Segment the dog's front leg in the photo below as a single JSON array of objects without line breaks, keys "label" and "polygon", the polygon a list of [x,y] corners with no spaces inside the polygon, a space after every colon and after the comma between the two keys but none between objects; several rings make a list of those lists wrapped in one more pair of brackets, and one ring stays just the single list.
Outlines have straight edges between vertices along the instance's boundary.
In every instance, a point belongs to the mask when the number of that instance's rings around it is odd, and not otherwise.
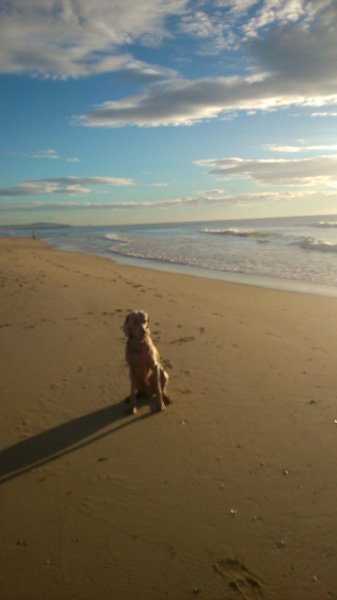
[{"label": "dog's front leg", "polygon": [[137,388],[136,379],[133,373],[131,371],[130,376],[131,387],[130,400],[131,401],[130,412],[132,414],[136,414],[137,412]]},{"label": "dog's front leg", "polygon": [[153,369],[155,386],[155,390],[157,405],[158,411],[162,411],[166,409],[165,404],[163,398],[163,392],[161,384],[161,372],[160,365],[156,364]]}]

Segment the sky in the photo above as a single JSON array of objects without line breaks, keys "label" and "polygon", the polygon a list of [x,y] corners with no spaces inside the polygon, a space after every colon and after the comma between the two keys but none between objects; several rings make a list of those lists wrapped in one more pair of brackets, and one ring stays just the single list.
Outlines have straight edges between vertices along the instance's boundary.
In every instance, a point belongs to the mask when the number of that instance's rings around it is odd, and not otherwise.
[{"label": "sky", "polygon": [[253,218],[309,214],[337,214],[337,0],[94,0],[0,0],[0,225],[44,222],[89,225]]}]

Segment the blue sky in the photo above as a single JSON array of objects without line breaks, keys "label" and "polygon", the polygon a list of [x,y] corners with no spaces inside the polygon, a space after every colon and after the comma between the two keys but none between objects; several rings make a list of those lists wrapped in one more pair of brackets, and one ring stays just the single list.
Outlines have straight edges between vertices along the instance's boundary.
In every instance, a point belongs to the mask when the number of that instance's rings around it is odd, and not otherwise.
[{"label": "blue sky", "polygon": [[0,224],[44,221],[77,224],[110,224],[337,213],[337,4],[335,0],[141,0],[7,0],[0,5],[0,87],[1,91],[0,188]]}]

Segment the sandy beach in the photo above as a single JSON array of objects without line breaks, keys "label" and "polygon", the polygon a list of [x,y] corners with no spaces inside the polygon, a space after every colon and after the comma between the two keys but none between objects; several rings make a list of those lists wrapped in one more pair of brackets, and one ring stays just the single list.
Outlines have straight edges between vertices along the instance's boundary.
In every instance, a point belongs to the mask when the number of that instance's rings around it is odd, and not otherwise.
[{"label": "sandy beach", "polygon": [[[54,250],[38,240],[1,238],[0,243],[0,348],[1,436],[0,465],[2,532],[0,540],[0,596],[5,600],[189,600],[321,600],[337,598],[337,546],[336,479],[337,393],[337,299],[278,291],[120,265],[106,259]],[[124,399],[130,392],[122,322],[130,309],[146,309],[150,315],[151,333],[170,375],[169,392],[173,402],[165,412],[154,414],[146,403],[135,416],[127,415]]]}]

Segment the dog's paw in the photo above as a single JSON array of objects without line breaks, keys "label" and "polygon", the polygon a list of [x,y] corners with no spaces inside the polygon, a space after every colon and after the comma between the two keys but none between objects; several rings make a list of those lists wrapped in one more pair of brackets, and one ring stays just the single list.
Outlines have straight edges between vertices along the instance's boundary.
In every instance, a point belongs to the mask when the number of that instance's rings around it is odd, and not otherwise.
[{"label": "dog's paw", "polygon": [[160,403],[156,400],[151,403],[151,409],[150,407],[151,412],[155,414],[155,413],[162,412],[166,410],[166,406],[165,406],[164,402]]}]

